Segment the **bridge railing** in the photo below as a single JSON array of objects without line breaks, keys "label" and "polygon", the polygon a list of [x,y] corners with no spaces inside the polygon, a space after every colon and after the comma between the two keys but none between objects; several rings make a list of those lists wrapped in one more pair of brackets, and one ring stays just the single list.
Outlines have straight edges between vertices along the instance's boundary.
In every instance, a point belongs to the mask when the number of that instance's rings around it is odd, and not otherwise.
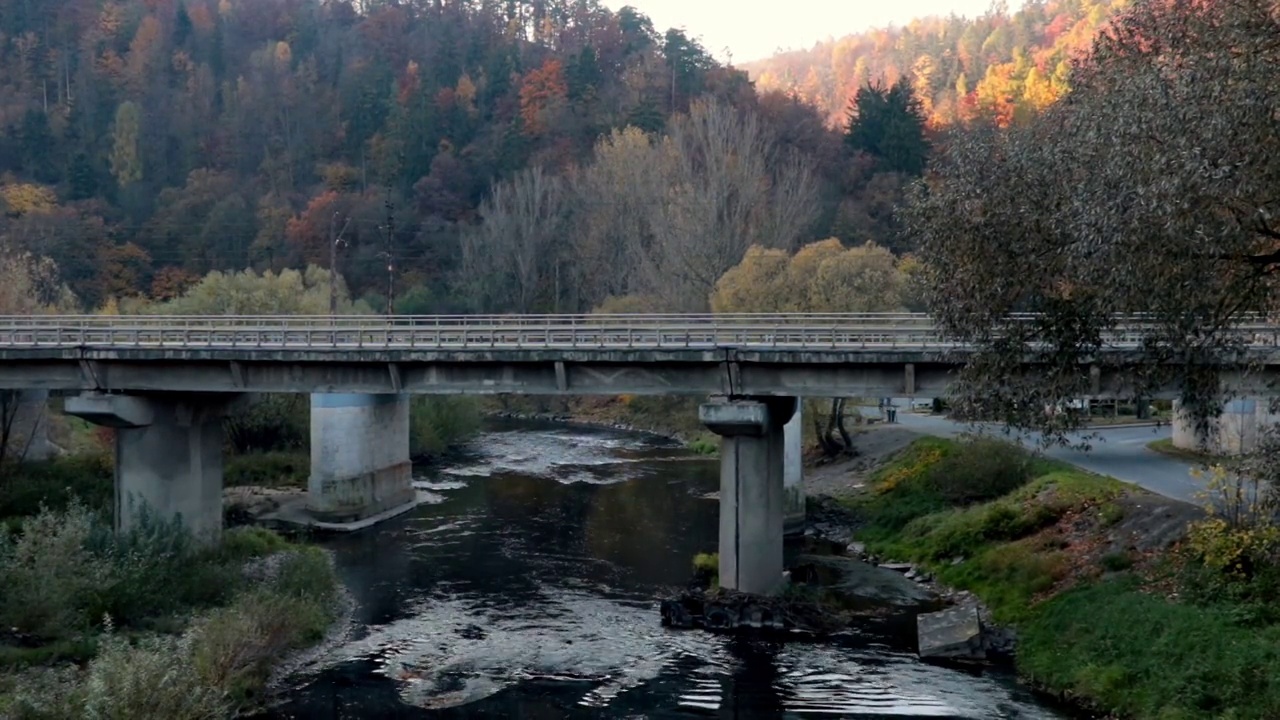
[{"label": "bridge railing", "polygon": [[[881,348],[942,349],[961,346],[944,338],[926,314],[904,313],[866,314],[806,314],[702,314],[365,316],[0,316],[0,347],[296,348],[311,349],[339,348],[506,349],[569,348],[616,348],[655,349],[737,347],[793,349],[840,349]],[[1155,326],[1139,321],[1123,325],[1107,336],[1107,344],[1116,348],[1138,347]],[[1276,346],[1280,326],[1250,321],[1233,327],[1251,345]]]}]

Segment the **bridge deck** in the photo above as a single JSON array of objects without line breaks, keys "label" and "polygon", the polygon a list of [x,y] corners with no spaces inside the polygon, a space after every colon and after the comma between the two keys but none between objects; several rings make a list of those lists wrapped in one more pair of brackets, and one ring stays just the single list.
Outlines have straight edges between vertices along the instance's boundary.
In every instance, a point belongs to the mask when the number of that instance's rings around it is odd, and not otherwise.
[{"label": "bridge deck", "polygon": [[[889,396],[943,394],[952,372],[964,364],[970,348],[948,340],[922,314],[658,315],[338,317],[49,316],[0,317],[0,388],[45,388],[59,390],[234,392],[336,392],[478,394],[708,394]],[[1139,350],[1151,326],[1131,321],[1107,336],[1104,351],[1117,359]],[[1277,327],[1261,323],[1237,325],[1252,352],[1270,356],[1276,349]],[[1123,394],[1123,388],[1113,387],[1102,393]]]}]

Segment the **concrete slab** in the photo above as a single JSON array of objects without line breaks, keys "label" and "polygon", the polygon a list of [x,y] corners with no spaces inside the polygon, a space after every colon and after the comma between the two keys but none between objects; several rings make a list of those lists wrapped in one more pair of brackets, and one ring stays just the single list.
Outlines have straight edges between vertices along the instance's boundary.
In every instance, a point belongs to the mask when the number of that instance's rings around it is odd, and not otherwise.
[{"label": "concrete slab", "polygon": [[259,517],[259,522],[276,522],[290,525],[334,532],[354,532],[363,530],[411,511],[420,505],[433,502],[437,496],[425,491],[416,491],[413,499],[409,502],[362,519],[348,522],[332,522],[321,520],[313,516],[307,509],[306,496],[299,497],[283,503],[279,509]]}]

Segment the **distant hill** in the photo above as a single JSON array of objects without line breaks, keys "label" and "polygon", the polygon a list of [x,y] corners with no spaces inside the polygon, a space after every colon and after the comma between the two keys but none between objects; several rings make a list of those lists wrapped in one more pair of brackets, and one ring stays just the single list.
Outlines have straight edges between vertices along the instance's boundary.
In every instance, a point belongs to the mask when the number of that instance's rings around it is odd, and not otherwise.
[{"label": "distant hill", "polygon": [[832,124],[844,123],[849,101],[859,87],[873,81],[893,82],[904,75],[910,78],[933,126],[940,127],[988,113],[1005,123],[1022,113],[1033,112],[1057,100],[1069,85],[1069,57],[1085,48],[1114,11],[1128,4],[1128,0],[1030,0],[1020,11],[1011,14],[997,7],[981,18],[935,17],[916,20],[904,27],[879,29],[818,44],[808,50],[787,52],[743,66],[761,91],[776,90],[791,92],[821,108]]}]

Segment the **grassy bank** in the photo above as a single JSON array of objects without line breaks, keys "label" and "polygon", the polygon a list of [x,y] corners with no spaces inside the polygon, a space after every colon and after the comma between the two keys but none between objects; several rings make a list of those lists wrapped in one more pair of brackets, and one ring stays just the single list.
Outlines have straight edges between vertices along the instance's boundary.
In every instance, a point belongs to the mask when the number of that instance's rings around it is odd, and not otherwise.
[{"label": "grassy bank", "polygon": [[972,591],[988,604],[998,620],[1016,626],[1020,639],[1017,662],[1020,672],[1037,686],[1101,710],[1139,719],[1280,717],[1280,608],[1272,600],[1280,587],[1274,563],[1262,561],[1276,550],[1277,532],[1263,528],[1232,528],[1219,519],[1193,522],[1187,541],[1158,552],[1138,552],[1127,539],[1153,539],[1169,530],[1158,508],[1169,505],[1117,481],[1030,456],[993,440],[967,444],[930,438],[920,440],[872,476],[868,493],[845,500],[861,517],[860,537],[876,555],[925,564],[944,583]]},{"label": "grassy bank", "polygon": [[1147,443],[1146,447],[1156,452],[1194,463],[1214,463],[1226,461],[1226,457],[1206,452],[1175,447],[1171,438],[1165,438]]},{"label": "grassy bank", "polygon": [[260,699],[273,665],[289,653],[323,638],[336,613],[337,580],[327,554],[317,548],[295,545],[268,531],[248,527],[228,531],[214,548],[195,545],[179,524],[148,520],[126,535],[116,536],[103,514],[73,500],[63,511],[45,510],[23,520],[0,539],[0,628],[0,717],[19,719],[86,717],[135,718],[224,718]]}]

